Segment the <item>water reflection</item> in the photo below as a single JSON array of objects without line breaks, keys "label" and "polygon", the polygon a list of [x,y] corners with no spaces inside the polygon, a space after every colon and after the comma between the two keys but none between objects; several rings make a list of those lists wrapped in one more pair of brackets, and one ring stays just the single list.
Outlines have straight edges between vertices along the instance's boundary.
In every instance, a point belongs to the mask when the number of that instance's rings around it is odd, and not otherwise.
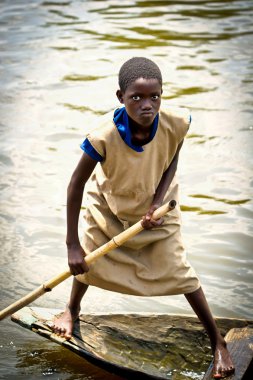
[{"label": "water reflection", "polygon": [[[56,380],[60,378],[66,380],[91,380],[89,379],[103,380],[109,376],[111,380],[118,380],[122,379],[121,377],[114,375],[100,369],[88,362],[84,359],[74,355],[66,349],[61,348],[60,346],[51,342],[46,342],[39,338],[37,342],[29,342],[16,352],[18,360],[16,366],[17,370],[21,376],[25,375],[27,379],[39,379],[44,379],[46,376]],[[85,367],[85,371],[81,370]]]},{"label": "water reflection", "polygon": [[238,205],[242,204],[247,203],[251,200],[250,199],[232,200],[220,198],[210,196],[201,194],[194,194],[189,196],[192,196],[190,197],[197,198],[212,199],[216,201],[221,202],[232,205]]}]

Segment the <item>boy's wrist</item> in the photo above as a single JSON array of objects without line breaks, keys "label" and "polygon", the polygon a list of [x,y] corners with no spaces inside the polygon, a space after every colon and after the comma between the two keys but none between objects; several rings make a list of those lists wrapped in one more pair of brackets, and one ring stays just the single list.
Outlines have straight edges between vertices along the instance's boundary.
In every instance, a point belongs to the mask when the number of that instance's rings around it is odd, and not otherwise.
[{"label": "boy's wrist", "polygon": [[154,199],[151,205],[152,207],[156,206],[154,207],[158,208],[162,205],[163,201],[159,199]]},{"label": "boy's wrist", "polygon": [[66,241],[66,244],[68,249],[75,248],[79,247],[80,245],[79,239],[78,241]]}]

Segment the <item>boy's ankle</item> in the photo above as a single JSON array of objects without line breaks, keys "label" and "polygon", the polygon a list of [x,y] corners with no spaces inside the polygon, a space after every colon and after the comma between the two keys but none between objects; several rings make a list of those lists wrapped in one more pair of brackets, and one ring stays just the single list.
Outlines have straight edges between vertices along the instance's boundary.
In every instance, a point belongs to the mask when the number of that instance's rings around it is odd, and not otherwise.
[{"label": "boy's ankle", "polygon": [[72,315],[79,315],[79,313],[81,309],[80,305],[76,305],[72,306],[69,302],[66,306],[66,309],[69,310]]},{"label": "boy's ankle", "polygon": [[218,336],[213,339],[211,339],[211,345],[213,353],[214,353],[217,348],[220,347],[227,349],[225,348],[227,348],[227,344],[223,336],[219,334]]}]

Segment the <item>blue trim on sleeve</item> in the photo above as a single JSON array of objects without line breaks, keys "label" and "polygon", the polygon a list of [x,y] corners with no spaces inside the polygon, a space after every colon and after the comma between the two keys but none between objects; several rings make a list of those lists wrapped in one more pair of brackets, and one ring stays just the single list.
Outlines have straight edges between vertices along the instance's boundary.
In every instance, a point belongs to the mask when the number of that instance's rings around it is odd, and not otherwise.
[{"label": "blue trim on sleeve", "polygon": [[189,125],[190,125],[192,121],[192,117],[190,113],[189,118]]},{"label": "blue trim on sleeve", "polygon": [[93,159],[100,162],[103,161],[103,157],[97,152],[91,144],[89,140],[86,138],[80,146],[82,150],[86,153]]}]

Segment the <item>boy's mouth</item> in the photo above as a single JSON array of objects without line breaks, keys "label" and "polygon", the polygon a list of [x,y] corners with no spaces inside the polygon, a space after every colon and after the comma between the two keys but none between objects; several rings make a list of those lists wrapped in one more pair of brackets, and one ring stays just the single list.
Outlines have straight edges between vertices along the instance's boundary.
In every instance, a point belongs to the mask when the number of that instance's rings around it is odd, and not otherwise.
[{"label": "boy's mouth", "polygon": [[142,116],[152,116],[155,114],[151,111],[144,111],[146,112],[142,112],[141,115]]}]

